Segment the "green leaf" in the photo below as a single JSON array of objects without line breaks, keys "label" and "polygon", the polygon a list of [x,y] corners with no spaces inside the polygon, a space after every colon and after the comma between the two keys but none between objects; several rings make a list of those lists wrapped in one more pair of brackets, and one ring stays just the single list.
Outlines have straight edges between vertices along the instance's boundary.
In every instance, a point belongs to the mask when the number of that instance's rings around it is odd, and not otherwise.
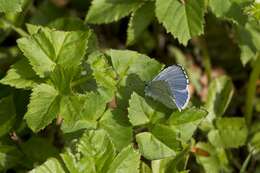
[{"label": "green leaf", "polygon": [[155,17],[154,11],[155,5],[154,7],[154,2],[145,2],[144,4],[131,14],[131,17],[128,25],[127,34],[127,45],[131,45],[134,44],[137,39],[142,35],[144,31]]},{"label": "green leaf", "polygon": [[209,0],[209,6],[214,14],[218,17],[221,18],[229,20],[236,23],[243,24],[246,22],[247,18],[247,17],[243,12],[244,9],[249,2],[250,1],[242,0]]},{"label": "green leaf", "polygon": [[63,161],[66,166],[67,170],[71,173],[78,173],[77,163],[76,158],[70,151],[68,148],[65,153],[60,154],[60,157],[61,155]]},{"label": "green leaf", "polygon": [[98,85],[98,89],[99,93],[105,97],[107,101],[111,101],[113,96],[116,89],[116,83],[115,78],[116,80],[116,74],[108,62],[108,61],[104,54],[103,54],[99,52],[94,52],[89,56],[87,61],[90,65],[92,72],[93,70],[93,75]]},{"label": "green leaf", "polygon": [[230,102],[234,92],[234,89],[232,81],[229,77],[225,76],[222,76],[217,78],[211,82],[209,87],[208,94],[206,102],[205,107],[208,112],[208,115],[205,120],[202,124],[202,129],[206,130],[207,129],[211,127],[212,127],[212,122],[216,117],[220,117],[223,115],[227,108]]},{"label": "green leaf", "polygon": [[233,117],[235,118],[221,118],[217,119],[216,124],[216,126],[217,130],[215,130],[209,133],[209,140],[213,145],[217,147],[232,148],[237,148],[244,145],[247,139],[248,131],[244,118],[237,118]]},{"label": "green leaf", "polygon": [[16,112],[12,96],[7,96],[9,97],[5,97],[0,100],[0,137],[4,136],[4,135],[8,134],[13,127],[13,126],[16,121]]},{"label": "green leaf", "polygon": [[80,18],[72,17],[62,17],[64,18],[59,18],[49,23],[48,25],[50,28],[54,28],[58,30],[70,31],[81,30],[83,31],[84,30],[88,29],[86,25],[84,23]]},{"label": "green leaf", "polygon": [[189,140],[191,140],[190,139],[200,123],[206,116],[207,115],[207,111],[197,108],[194,107],[186,109],[185,110],[181,112],[177,111],[172,113],[172,114],[168,120],[168,123],[172,126],[173,126],[179,131],[180,135],[180,139],[181,139],[185,142]]},{"label": "green leaf", "polygon": [[246,26],[238,26],[238,30],[237,31],[238,33],[239,45],[241,52],[241,56],[240,58],[244,66],[245,65],[246,65],[249,61],[256,60],[258,53],[259,55],[260,47],[260,28],[258,23],[254,22],[248,22],[244,25]]},{"label": "green leaf", "polygon": [[103,130],[97,130],[95,131],[91,131],[87,132],[82,136],[78,145],[78,151],[83,154],[83,158],[91,158],[91,161],[92,159],[95,166],[96,173],[97,172],[106,172],[108,169],[114,158],[116,154],[115,148],[109,137],[105,131]]},{"label": "green leaf", "polygon": [[89,32],[79,31],[74,31],[68,32],[51,30],[47,28],[43,28],[36,33],[29,37],[25,37],[18,40],[18,45],[21,50],[28,59],[33,68],[37,75],[41,77],[45,77],[49,75],[54,69],[57,63],[62,67],[76,68],[80,65],[81,61],[84,56],[87,45],[87,40],[89,36]]},{"label": "green leaf", "polygon": [[62,129],[64,133],[72,132],[81,129],[88,128],[86,129],[91,129],[96,128],[97,122],[98,119],[102,116],[104,112],[106,107],[106,103],[102,96],[96,93],[87,93],[86,95],[72,96],[74,95],[63,96],[61,100],[60,107],[60,114],[63,118]]},{"label": "green leaf", "polygon": [[196,148],[203,150],[206,152],[210,153],[209,154],[208,156],[196,155],[196,157],[197,163],[201,164],[206,172],[214,173],[225,172],[233,172],[229,169],[228,164],[228,162],[227,157],[224,150],[222,149],[216,149],[211,145],[208,143],[207,143],[200,142],[196,144]]},{"label": "green leaf", "polygon": [[57,117],[59,109],[59,103],[60,98],[58,97],[58,93],[52,86],[45,84],[41,84],[33,88],[29,105],[28,106],[28,110],[24,117],[29,127],[35,132],[36,132],[42,129],[50,123],[53,119]]},{"label": "green leaf", "polygon": [[118,76],[118,94],[117,92],[118,100],[118,106],[121,107],[125,108],[132,93],[134,91],[140,95],[143,95],[144,92],[145,82],[152,80],[152,78],[164,67],[159,62],[144,55],[133,51],[125,50],[111,50],[106,53],[111,57],[112,64]]},{"label": "green leaf", "polygon": [[155,123],[167,117],[166,116],[166,115],[171,112],[168,111],[171,111],[161,104],[150,99],[145,99],[137,94],[138,93],[133,92],[129,101],[128,114],[129,119],[132,125],[135,126],[142,125],[150,123]]},{"label": "green leaf", "polygon": [[66,173],[66,172],[63,168],[61,163],[55,158],[49,158],[45,163],[37,167],[30,171],[28,172],[31,173],[51,173],[55,172],[56,173]]},{"label": "green leaf", "polygon": [[22,152],[19,152],[21,151],[17,149],[17,146],[5,145],[0,144],[0,171],[3,172],[4,172],[10,168],[11,168],[20,164],[22,164],[22,163],[24,156]]},{"label": "green leaf", "polygon": [[[46,139],[39,137],[34,136],[24,143],[21,144],[21,149],[25,156],[31,159],[32,161],[42,163],[40,162],[44,162],[47,158],[57,156],[59,152],[57,148],[56,148]],[[34,147],[36,146],[42,146],[40,147]]]},{"label": "green leaf", "polygon": [[90,23],[99,24],[104,23],[108,23],[112,22],[117,21],[122,18],[128,15],[140,6],[142,2],[141,2],[138,0],[93,0],[89,10],[86,17],[86,21]]},{"label": "green leaf", "polygon": [[147,159],[152,160],[156,160],[168,157],[171,157],[176,156],[176,151],[173,150],[166,145],[150,133],[148,132],[144,132],[136,135],[136,140],[138,144],[139,148],[139,150],[143,156]]},{"label": "green leaf", "polygon": [[108,173],[135,173],[139,172],[140,160],[140,155],[130,144],[129,146],[123,149],[122,150],[116,157],[111,164],[107,172]]},{"label": "green leaf", "polygon": [[180,151],[182,148],[181,141],[179,139],[179,134],[175,128],[171,127],[161,124],[156,124],[152,129],[152,134],[158,139],[170,148],[175,151]]},{"label": "green leaf", "polygon": [[131,126],[124,112],[118,109],[117,109],[113,111],[108,110],[105,112],[103,116],[99,122],[100,127],[105,130],[108,134],[112,142],[114,143],[117,150],[117,151],[121,151],[124,147],[128,146],[132,141],[133,131]]},{"label": "green leaf", "polygon": [[23,89],[31,89],[35,86],[36,86],[39,79],[38,77],[32,69],[32,67],[29,63],[27,59],[23,58],[11,66],[11,67],[8,71],[6,76],[0,80],[0,83],[7,85],[9,85],[16,88]]},{"label": "green leaf", "polygon": [[20,0],[0,0],[0,12],[9,13],[14,13],[21,12],[22,10],[22,1]]},{"label": "green leaf", "polygon": [[185,3],[180,2],[182,1],[176,0],[156,0],[156,15],[160,23],[162,23],[168,32],[169,32],[175,37],[179,40],[179,42],[185,45],[187,45],[188,40],[194,36],[198,35],[203,34],[204,15],[205,7],[204,0],[192,0],[184,1]]},{"label": "green leaf", "polygon": [[249,145],[250,151],[254,154],[259,154],[260,150],[260,132],[256,132],[250,140]]}]

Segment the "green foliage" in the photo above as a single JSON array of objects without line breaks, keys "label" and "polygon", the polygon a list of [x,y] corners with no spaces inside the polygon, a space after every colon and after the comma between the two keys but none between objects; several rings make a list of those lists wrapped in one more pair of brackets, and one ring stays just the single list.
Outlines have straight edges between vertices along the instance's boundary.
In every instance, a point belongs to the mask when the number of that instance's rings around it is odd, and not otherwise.
[{"label": "green foliage", "polygon": [[[0,172],[6,172],[109,173],[140,173],[235,172],[257,172],[260,161],[259,94],[260,33],[259,12],[259,3],[246,0],[95,0],[88,2],[81,0],[73,1],[61,0],[57,1],[11,0],[0,0]],[[191,99],[187,107],[182,111],[167,108],[167,96],[155,99],[145,95],[145,87],[162,69],[173,64],[181,64],[187,73],[190,82],[188,87]],[[178,77],[173,85],[179,85]],[[163,105],[158,100],[165,100]]]}]

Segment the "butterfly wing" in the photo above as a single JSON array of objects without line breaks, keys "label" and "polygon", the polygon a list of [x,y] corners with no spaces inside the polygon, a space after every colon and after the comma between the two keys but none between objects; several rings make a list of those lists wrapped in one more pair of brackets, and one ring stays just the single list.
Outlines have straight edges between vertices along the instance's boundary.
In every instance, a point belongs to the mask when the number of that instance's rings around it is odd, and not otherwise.
[{"label": "butterfly wing", "polygon": [[[176,106],[179,110],[181,110],[185,108],[189,100],[189,95],[188,86],[189,82],[186,74],[184,70],[181,66],[177,65],[173,65],[169,67],[168,67],[161,72],[151,81],[151,85],[155,85],[157,80],[159,84],[160,83],[164,83],[163,87],[168,88],[169,92],[167,93],[172,100],[171,102],[174,102]],[[158,96],[150,96],[159,101],[163,100],[165,100],[160,97],[165,97],[165,92],[164,94],[160,93],[162,89],[160,87],[160,91],[159,89],[156,94]],[[154,90],[153,92],[152,90],[150,95],[154,95]]]},{"label": "butterfly wing", "polygon": [[176,108],[176,106],[174,100],[171,95],[171,91],[167,82],[165,81],[152,81],[146,86],[145,91],[146,96],[152,97],[154,99],[159,101],[165,105],[166,106],[170,108]]}]

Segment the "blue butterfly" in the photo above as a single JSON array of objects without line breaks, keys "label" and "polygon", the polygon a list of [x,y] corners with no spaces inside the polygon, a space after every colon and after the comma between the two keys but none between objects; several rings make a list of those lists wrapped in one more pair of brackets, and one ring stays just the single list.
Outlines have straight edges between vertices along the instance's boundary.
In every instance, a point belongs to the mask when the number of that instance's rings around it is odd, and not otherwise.
[{"label": "blue butterfly", "polygon": [[163,70],[151,81],[146,85],[145,90],[145,95],[151,97],[156,100],[160,101],[162,103],[166,106],[173,109],[177,107],[179,111],[183,110],[187,105],[189,101],[190,97],[190,94],[188,89],[189,81],[185,71],[184,70],[182,66],[178,65],[173,65],[168,67]]}]

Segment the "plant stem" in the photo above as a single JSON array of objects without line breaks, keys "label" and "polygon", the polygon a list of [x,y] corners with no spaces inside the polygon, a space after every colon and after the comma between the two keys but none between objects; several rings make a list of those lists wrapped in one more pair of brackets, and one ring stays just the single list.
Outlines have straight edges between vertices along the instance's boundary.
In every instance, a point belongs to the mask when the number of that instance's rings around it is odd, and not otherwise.
[{"label": "plant stem", "polygon": [[250,152],[247,157],[245,161],[244,161],[242,166],[240,170],[240,173],[246,173],[246,169],[248,165],[252,155],[252,153]]},{"label": "plant stem", "polygon": [[2,22],[11,27],[11,29],[12,29],[20,35],[24,37],[26,37],[30,35],[25,31],[22,29],[18,27],[17,27],[9,21],[5,19],[0,19]]},{"label": "plant stem", "polygon": [[253,103],[256,90],[256,83],[258,78],[260,74],[260,56],[259,54],[255,62],[254,63],[253,69],[250,75],[249,81],[247,89],[246,97],[245,114],[245,118],[248,126],[249,124],[250,126],[252,119],[253,107]]}]

